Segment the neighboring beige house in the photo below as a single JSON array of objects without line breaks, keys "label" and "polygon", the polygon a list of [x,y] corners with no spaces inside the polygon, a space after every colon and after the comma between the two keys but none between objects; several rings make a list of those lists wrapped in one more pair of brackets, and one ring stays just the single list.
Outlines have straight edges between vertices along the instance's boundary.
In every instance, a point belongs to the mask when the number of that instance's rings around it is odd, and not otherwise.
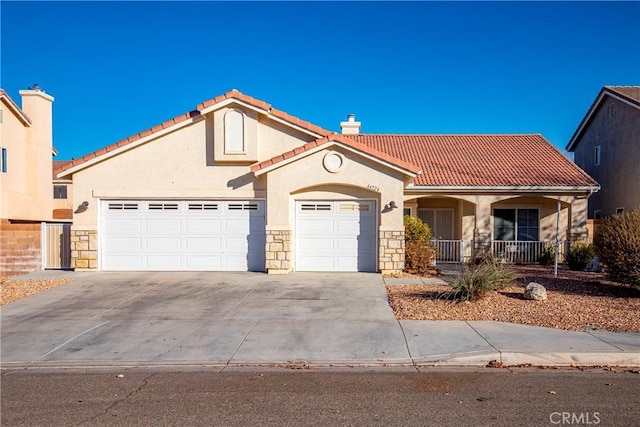
[{"label": "neighboring beige house", "polygon": [[[70,202],[58,206],[54,200],[52,182],[52,157],[57,154],[52,144],[52,105],[54,98],[36,86],[32,89],[19,91],[23,101],[21,109],[4,90],[0,90],[0,275],[32,271],[42,268],[42,222],[54,220],[54,209],[70,209]],[[69,211],[65,218],[72,218]]]},{"label": "neighboring beige house", "polygon": [[566,147],[567,151],[574,152],[574,162],[601,184],[601,191],[589,198],[588,215],[590,219],[598,219],[625,211],[640,208],[640,86],[604,86],[591,106]]},{"label": "neighboring beige house", "polygon": [[599,188],[597,183],[539,135],[360,135],[360,125],[352,114],[341,124],[342,134],[333,133],[274,108],[269,104],[234,90],[203,103],[194,110],[68,163],[57,178],[73,178],[74,217],[71,235],[73,268],[95,270],[245,270],[285,273],[293,271],[368,271],[399,272],[404,266],[403,214],[417,215],[432,225],[442,261],[462,261],[490,250],[513,261],[534,262],[545,245],[556,239],[556,231],[561,240],[585,238],[587,197]]}]

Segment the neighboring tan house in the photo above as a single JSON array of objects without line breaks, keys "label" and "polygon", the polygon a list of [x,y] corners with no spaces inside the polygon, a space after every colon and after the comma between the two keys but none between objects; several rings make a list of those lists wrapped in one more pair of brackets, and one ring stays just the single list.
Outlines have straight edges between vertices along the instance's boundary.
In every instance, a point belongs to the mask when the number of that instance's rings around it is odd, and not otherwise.
[{"label": "neighboring tan house", "polygon": [[601,184],[601,191],[589,198],[588,216],[591,219],[597,219],[630,210],[640,208],[640,86],[604,86],[591,106],[566,147],[567,151],[574,152],[574,162]]},{"label": "neighboring tan house", "polygon": [[[56,207],[53,194],[52,173],[53,166],[52,157],[57,154],[52,144],[52,105],[54,98],[35,86],[31,89],[19,91],[22,98],[22,109],[18,106],[4,90],[0,90],[0,275],[13,274],[42,269],[42,222],[53,221]],[[70,206],[68,202],[58,208],[67,210],[66,219],[71,219]]]},{"label": "neighboring tan house", "polygon": [[268,104],[234,90],[198,105],[196,109],[71,162],[57,177],[73,179],[74,218],[71,234],[73,267],[84,270],[245,270],[285,273],[293,271],[367,271],[398,272],[404,267],[404,213],[423,217],[434,229],[443,261],[462,261],[490,250],[513,261],[535,261],[543,248],[559,235],[560,240],[585,238],[587,197],[599,188],[597,183],[539,135],[360,135],[360,125],[352,114],[341,125],[343,134],[333,133],[275,108]]}]

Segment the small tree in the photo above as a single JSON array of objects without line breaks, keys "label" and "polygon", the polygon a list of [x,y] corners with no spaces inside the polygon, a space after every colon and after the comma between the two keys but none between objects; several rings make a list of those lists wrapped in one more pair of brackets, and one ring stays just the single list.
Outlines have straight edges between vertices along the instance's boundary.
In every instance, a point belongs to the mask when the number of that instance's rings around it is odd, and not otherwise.
[{"label": "small tree", "polygon": [[405,239],[405,271],[420,274],[426,273],[433,257],[435,253],[435,247],[430,243],[432,236],[432,232],[428,225],[424,223],[418,218],[407,215],[404,217]]},{"label": "small tree", "polygon": [[605,218],[597,229],[594,238],[595,248],[600,260],[605,266],[605,271],[612,280],[635,286],[640,289],[640,209]]}]

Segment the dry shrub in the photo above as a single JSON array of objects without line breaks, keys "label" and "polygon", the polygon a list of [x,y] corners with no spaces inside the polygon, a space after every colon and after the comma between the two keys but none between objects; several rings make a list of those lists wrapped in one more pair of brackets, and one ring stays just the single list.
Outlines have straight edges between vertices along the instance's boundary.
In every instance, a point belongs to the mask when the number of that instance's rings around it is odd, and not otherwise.
[{"label": "dry shrub", "polygon": [[404,216],[405,238],[405,266],[404,271],[417,274],[423,274],[427,273],[434,257],[435,253],[435,248],[430,241],[432,237],[432,232],[428,225],[422,222],[419,218],[408,216]]},{"label": "dry shrub", "polygon": [[484,297],[490,292],[503,289],[510,286],[514,286],[518,277],[517,273],[505,263],[496,260],[490,257],[486,257],[479,265],[474,268],[465,267],[465,270],[453,279],[448,281],[451,290],[444,292],[439,295],[440,298],[454,300],[459,302],[470,301],[476,301]]},{"label": "dry shrub", "polygon": [[612,280],[634,286],[640,289],[640,210],[635,210],[606,218],[598,228],[594,237],[594,241],[599,259],[605,266],[607,274]]}]

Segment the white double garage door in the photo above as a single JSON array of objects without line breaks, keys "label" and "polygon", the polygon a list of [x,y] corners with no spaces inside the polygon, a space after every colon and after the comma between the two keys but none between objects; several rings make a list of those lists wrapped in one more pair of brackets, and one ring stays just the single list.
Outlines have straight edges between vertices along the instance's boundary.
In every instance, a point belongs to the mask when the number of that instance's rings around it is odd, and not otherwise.
[{"label": "white double garage door", "polygon": [[[160,201],[128,200],[128,201],[102,201],[100,225],[101,269],[107,271],[265,271],[265,201]],[[295,269],[299,271],[376,271],[377,262],[377,234],[375,201],[297,201],[296,205],[295,238]]]}]

